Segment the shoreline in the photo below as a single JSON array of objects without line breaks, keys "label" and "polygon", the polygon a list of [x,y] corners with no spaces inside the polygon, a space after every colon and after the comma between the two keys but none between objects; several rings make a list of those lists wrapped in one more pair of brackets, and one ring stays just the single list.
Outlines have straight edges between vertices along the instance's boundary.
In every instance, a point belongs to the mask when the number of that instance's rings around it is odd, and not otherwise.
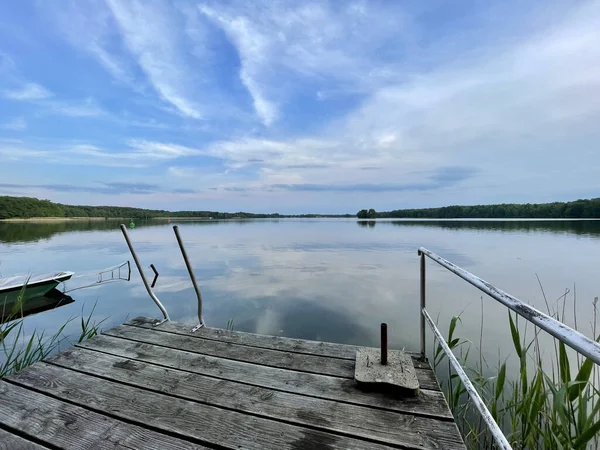
[{"label": "shoreline", "polygon": [[31,218],[18,218],[0,219],[0,223],[24,223],[29,222],[33,223],[56,222],[71,222],[94,221],[117,220],[124,220],[119,218],[90,217],[35,217]]},{"label": "shoreline", "polygon": [[[104,217],[34,217],[30,218],[18,218],[0,219],[0,223],[47,223],[70,222],[101,221],[130,221],[132,218]],[[231,220],[229,219],[216,219],[197,217],[149,217],[147,218],[133,218],[134,221],[157,220],[171,221],[178,220],[195,220],[200,221],[223,220]],[[235,220],[240,220],[237,218],[232,218]]]},{"label": "shoreline", "polygon": [[[378,221],[385,222],[393,221],[404,222],[433,222],[437,221],[452,222],[488,222],[503,221],[507,222],[574,221],[600,221],[598,218],[393,218],[361,219],[342,217],[329,216],[313,217],[308,218],[304,217],[290,217],[285,216],[276,218],[253,218],[235,217],[219,219],[198,217],[163,217],[133,218],[134,222],[151,220],[156,221],[218,221],[263,220],[302,219],[322,219],[326,218],[341,219],[353,219],[359,222],[374,222]],[[128,222],[132,218],[98,217],[40,217],[36,218],[20,218],[0,219],[0,223],[49,223],[76,222],[123,221]]]}]

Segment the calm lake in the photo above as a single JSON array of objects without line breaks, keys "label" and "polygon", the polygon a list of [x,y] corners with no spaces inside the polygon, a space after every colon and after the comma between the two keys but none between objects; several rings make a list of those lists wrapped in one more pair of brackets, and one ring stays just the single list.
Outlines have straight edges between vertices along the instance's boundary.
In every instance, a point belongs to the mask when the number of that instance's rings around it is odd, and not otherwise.
[{"label": "calm lake", "polygon": [[[178,222],[140,222],[130,235],[149,279],[153,276],[148,267],[152,262],[160,273],[155,290],[173,320],[196,324],[196,298],[171,227],[178,224],[204,298],[204,317],[208,327],[225,327],[228,320],[233,318],[236,330],[362,345],[379,345],[379,323],[388,322],[391,346],[419,351],[419,261],[416,250],[422,245],[546,312],[546,306],[535,274],[539,277],[551,307],[557,308],[557,299],[568,291],[566,309],[570,318],[576,308],[579,328],[590,336],[594,297],[600,295],[598,260],[600,253],[600,221],[415,221],[379,220],[373,223],[342,219]],[[0,223],[0,274],[4,276],[62,270],[85,274],[132,259],[116,221],[41,223]],[[463,313],[458,334],[478,343],[482,317],[485,355],[496,359],[498,347],[510,354],[507,310],[486,296],[481,303],[482,293],[428,259],[428,309],[445,334],[451,316]],[[160,313],[147,294],[133,263],[132,280],[72,292],[75,303],[26,318],[27,330],[42,329],[52,333],[69,318],[90,312],[96,304],[94,318],[107,328],[137,316],[160,317]],[[94,282],[94,276],[69,280],[67,288]],[[78,320],[69,325],[69,333],[78,334]]]}]

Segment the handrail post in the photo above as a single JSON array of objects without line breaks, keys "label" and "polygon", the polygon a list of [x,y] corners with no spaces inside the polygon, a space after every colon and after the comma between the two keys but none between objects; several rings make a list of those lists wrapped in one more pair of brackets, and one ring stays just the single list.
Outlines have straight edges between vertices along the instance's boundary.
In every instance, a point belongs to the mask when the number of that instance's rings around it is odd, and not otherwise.
[{"label": "handrail post", "polygon": [[425,254],[419,250],[418,253],[420,257],[420,309],[419,313],[420,319],[420,335],[421,357],[422,360],[426,360],[426,349],[425,326],[425,318],[422,311],[425,311],[426,305],[426,265]]},{"label": "handrail post", "polygon": [[121,224],[120,227],[135,263],[137,267],[145,287],[149,295],[158,307],[163,315],[163,320],[162,320],[153,324],[156,326],[166,321],[170,321],[170,319],[167,311],[160,301],[154,293],[147,280],[142,267],[140,263],[137,255],[130,240],[127,230],[124,224]]},{"label": "handrail post", "polygon": [[179,232],[178,226],[176,224],[173,228],[179,246],[191,280],[197,297],[198,307],[198,316],[199,324],[194,327],[191,331],[194,332],[200,328],[205,325],[203,318],[202,305],[202,296],[199,288],[197,284],[195,276],[190,262],[185,249],[181,238]]}]

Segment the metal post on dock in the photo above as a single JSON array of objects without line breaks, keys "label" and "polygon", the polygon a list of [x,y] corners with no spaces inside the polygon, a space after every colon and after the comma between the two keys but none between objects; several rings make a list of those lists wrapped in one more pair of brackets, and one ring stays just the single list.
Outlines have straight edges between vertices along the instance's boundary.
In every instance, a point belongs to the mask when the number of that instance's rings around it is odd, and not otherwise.
[{"label": "metal post on dock", "polygon": [[200,328],[205,325],[203,320],[202,303],[202,296],[199,288],[190,262],[188,257],[180,235],[179,230],[176,224],[173,229],[179,246],[187,269],[195,291],[197,297],[198,307],[198,316],[199,324],[190,331],[195,332]]},{"label": "metal post on dock", "polygon": [[426,355],[425,324],[425,318],[422,311],[425,311],[426,305],[426,263],[425,254],[419,250],[420,262],[420,307],[419,311],[420,323],[420,334],[421,356],[421,360],[426,360]]},{"label": "metal post on dock", "polygon": [[163,315],[163,320],[156,323],[153,325],[159,325],[166,321],[170,321],[170,319],[167,311],[160,301],[154,293],[147,280],[142,267],[128,235],[127,229],[125,225],[121,223],[120,228],[123,234],[132,256],[140,274],[141,278],[148,293],[160,310]]},{"label": "metal post on dock", "polygon": [[381,364],[383,365],[387,365],[388,361],[388,343],[387,324],[385,323],[381,323]]}]

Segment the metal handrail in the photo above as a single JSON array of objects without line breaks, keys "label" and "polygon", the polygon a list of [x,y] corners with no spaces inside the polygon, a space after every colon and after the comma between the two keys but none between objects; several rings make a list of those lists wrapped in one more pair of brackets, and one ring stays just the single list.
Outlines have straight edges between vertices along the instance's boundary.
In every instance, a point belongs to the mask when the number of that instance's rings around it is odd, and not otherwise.
[{"label": "metal handrail", "polygon": [[170,320],[169,316],[167,311],[158,298],[154,293],[147,280],[137,255],[131,242],[125,225],[121,223],[120,227],[135,263],[137,267],[145,287],[149,295],[158,307],[163,315],[163,320],[159,321],[154,324],[155,326]]},{"label": "metal handrail", "polygon": [[[422,260],[421,264],[422,276],[421,284],[423,288],[425,283],[424,258],[426,256],[487,294],[524,318],[550,334],[576,351],[600,365],[600,344],[557,320],[525,303],[513,296],[505,292],[486,281],[459,267],[425,248],[421,247],[418,252]],[[425,308],[424,290],[421,299],[421,308]],[[422,355],[425,356],[424,342],[422,342],[421,349]]]},{"label": "metal handrail", "polygon": [[180,235],[179,230],[176,224],[173,228],[179,246],[185,263],[191,280],[197,297],[198,307],[197,313],[199,322],[190,332],[194,332],[205,325],[203,318],[202,305],[202,297],[201,292],[197,284],[195,276],[190,262],[185,249]]},{"label": "metal handrail", "polygon": [[426,360],[425,321],[429,325],[440,345],[463,384],[468,394],[483,418],[499,448],[512,450],[510,445],[467,375],[426,310],[426,270],[425,257],[428,257],[445,268],[479,289],[529,321],[547,332],[576,351],[592,360],[597,364],[600,364],[600,344],[587,337],[559,321],[524,303],[515,297],[499,289],[491,284],[421,246],[418,251],[420,258],[420,330],[421,358]]},{"label": "metal handrail", "polygon": [[480,413],[482,417],[488,426],[499,448],[507,450],[512,450],[512,448],[491,414],[487,408],[484,402],[471,382],[468,376],[455,356],[440,332],[427,312],[423,309],[422,316],[428,323],[457,374],[463,383],[471,399]]}]

